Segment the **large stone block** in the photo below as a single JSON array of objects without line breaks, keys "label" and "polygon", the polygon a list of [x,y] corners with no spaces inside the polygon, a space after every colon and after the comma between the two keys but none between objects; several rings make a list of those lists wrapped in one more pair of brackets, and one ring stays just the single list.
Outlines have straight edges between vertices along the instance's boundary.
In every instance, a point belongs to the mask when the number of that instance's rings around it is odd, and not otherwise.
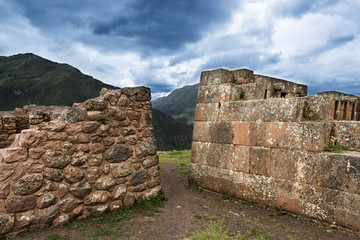
[{"label": "large stone block", "polygon": [[304,156],[304,151],[299,150],[281,149],[272,149],[271,154],[271,176],[277,179],[290,180],[294,182],[297,169],[296,167],[298,162],[304,161],[303,160]]},{"label": "large stone block", "polygon": [[266,125],[266,147],[278,148],[295,149],[302,149],[303,133],[303,125],[299,123],[277,122],[267,122]]},{"label": "large stone block", "polygon": [[229,78],[229,70],[225,69],[215,69],[217,70],[204,71],[201,73],[200,82],[200,87],[206,85],[219,85],[223,83],[231,83],[232,79],[233,78]]},{"label": "large stone block", "polygon": [[193,141],[198,142],[209,142],[211,141],[210,134],[210,123],[208,122],[195,122],[194,125],[193,137]]},{"label": "large stone block", "polygon": [[234,145],[233,148],[233,162],[232,160],[233,171],[249,173],[250,169],[250,148],[247,146],[242,146]]},{"label": "large stone block", "polygon": [[259,121],[255,121],[257,122],[250,122],[249,129],[249,145],[254,146],[265,146],[266,144],[266,123]]},{"label": "large stone block", "polygon": [[355,151],[359,151],[360,149],[360,121],[339,121],[341,122],[336,122],[337,132],[337,137],[341,146],[348,149],[349,150]]},{"label": "large stone block", "polygon": [[232,99],[231,92],[232,94],[232,85],[230,84],[221,84],[223,85],[219,85],[217,91],[217,102],[230,102]]},{"label": "large stone block", "polygon": [[358,193],[356,194],[349,193],[341,191],[336,195],[336,196],[334,200],[336,204],[337,208],[334,208],[334,221],[338,224],[344,227],[352,229],[356,231],[360,231],[360,223],[359,219],[360,213],[360,196]]},{"label": "large stone block", "polygon": [[233,140],[233,144],[238,145],[248,146],[249,145],[249,141],[250,123],[248,122],[235,122],[234,125],[234,134],[233,132],[234,137]]},{"label": "large stone block", "polygon": [[7,199],[6,202],[5,206],[7,214],[8,213],[12,213],[24,211],[31,209],[33,209],[36,205],[36,200],[35,196],[26,196],[22,197],[15,197]]},{"label": "large stone block", "polygon": [[330,124],[324,123],[318,122],[320,123],[314,122],[304,122],[302,123],[301,123],[303,127],[303,134],[302,138],[303,140],[302,144],[303,149],[309,151],[322,152],[329,144],[330,134],[331,132],[331,128]]},{"label": "large stone block", "polygon": [[202,86],[200,85],[198,89],[197,103],[217,103],[218,101],[218,87],[212,86]]},{"label": "large stone block", "polygon": [[265,122],[296,122],[301,120],[302,118],[303,105],[304,100],[300,98],[276,98],[272,99],[268,99],[265,101],[263,101],[264,106],[265,110],[264,119]]},{"label": "large stone block", "polygon": [[278,180],[276,186],[277,186],[275,206],[280,209],[283,209],[296,214],[300,214],[301,213],[300,204],[301,186],[300,188],[298,184],[293,184],[295,183],[290,181]]},{"label": "large stone block", "polygon": [[204,149],[203,150],[205,154],[204,155],[204,163],[207,165],[223,169],[232,169],[233,153],[233,145],[231,144],[211,143],[209,144],[203,145]]},{"label": "large stone block", "polygon": [[47,132],[37,130],[35,129],[25,129],[27,130],[22,130],[19,140],[19,145],[25,147],[25,148],[36,147],[40,144],[47,140],[46,133]]},{"label": "large stone block", "polygon": [[271,162],[270,152],[270,148],[258,147],[250,147],[250,173],[253,173],[259,175],[270,176]]},{"label": "large stone block", "polygon": [[228,144],[233,143],[234,131],[233,123],[232,122],[218,121],[219,122],[210,123],[209,129],[210,141],[210,142],[215,143],[223,143]]}]

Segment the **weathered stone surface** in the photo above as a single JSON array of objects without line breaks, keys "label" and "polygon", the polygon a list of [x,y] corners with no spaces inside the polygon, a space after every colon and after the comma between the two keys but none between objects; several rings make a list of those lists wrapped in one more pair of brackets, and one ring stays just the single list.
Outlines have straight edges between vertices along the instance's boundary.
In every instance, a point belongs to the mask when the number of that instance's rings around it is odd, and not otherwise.
[{"label": "weathered stone surface", "polygon": [[86,121],[82,129],[82,132],[87,133],[92,133],[96,132],[96,131],[100,125],[101,124],[96,121]]},{"label": "weathered stone surface", "polygon": [[45,166],[53,168],[59,168],[59,169],[63,168],[68,165],[71,161],[71,157],[67,155],[65,155],[60,152],[55,152],[50,150],[46,150],[46,151],[42,158],[43,161]]},{"label": "weathered stone surface", "polygon": [[90,99],[85,102],[85,108],[88,110],[102,110],[106,108],[106,101],[105,101],[101,99]]},{"label": "weathered stone surface", "polygon": [[64,118],[68,121],[72,123],[77,123],[85,120],[86,118],[86,109],[82,108],[74,107],[67,110],[64,113]]},{"label": "weathered stone surface", "polygon": [[85,176],[85,175],[84,171],[78,168],[70,166],[68,166],[64,171],[65,180],[69,183],[73,183],[78,182],[84,178]]},{"label": "weathered stone surface", "polygon": [[105,116],[103,114],[101,111],[88,111],[87,114],[87,120],[92,121],[96,121],[103,120]]},{"label": "weathered stone surface", "polygon": [[103,157],[102,154],[91,154],[88,160],[89,167],[90,166],[100,166],[102,162]]},{"label": "weathered stone surface", "polygon": [[89,182],[85,181],[83,182],[77,183],[72,185],[69,190],[70,193],[76,197],[80,199],[82,199],[89,194],[90,194],[91,190],[92,190],[92,186]]},{"label": "weathered stone surface", "polygon": [[7,214],[8,213],[12,213],[24,211],[32,209],[36,206],[36,200],[35,196],[25,196],[23,197],[15,197],[7,199],[6,202],[5,206]]},{"label": "weathered stone surface", "polygon": [[126,163],[119,163],[121,164],[112,165],[112,173],[113,177],[118,178],[127,176],[131,174],[132,172],[132,166],[130,164]]},{"label": "weathered stone surface", "polygon": [[9,195],[10,189],[10,184],[7,182],[0,182],[0,199],[7,199],[5,198]]},{"label": "weathered stone surface", "polygon": [[111,196],[112,194],[112,198],[117,199],[123,199],[125,196],[127,191],[127,187],[124,185],[118,185],[120,186],[116,186],[113,190]]},{"label": "weathered stone surface", "polygon": [[66,184],[61,183],[61,185],[60,183],[58,189],[57,193],[60,200],[62,198],[68,193],[69,189],[68,186]]},{"label": "weathered stone surface", "polygon": [[151,179],[151,176],[148,170],[144,169],[146,170],[142,170],[137,172],[133,174],[130,181],[132,185],[136,185],[135,186],[144,182]]},{"label": "weathered stone surface", "polygon": [[147,157],[142,163],[144,167],[144,168],[148,168],[156,165],[160,162],[159,161],[158,155],[154,155],[156,156]]},{"label": "weathered stone surface", "polygon": [[84,143],[89,143],[91,139],[89,135],[87,134],[81,133],[79,133],[73,136],[74,137],[69,138],[71,143],[75,144]]},{"label": "weathered stone surface", "polygon": [[160,195],[161,191],[161,186],[158,186],[145,193],[144,198],[144,200],[149,200],[154,198]]},{"label": "weathered stone surface", "polygon": [[80,201],[74,198],[70,197],[65,199],[64,199],[59,202],[60,208],[63,213],[68,213],[70,212],[78,206],[79,202]]},{"label": "weathered stone surface", "polygon": [[94,185],[95,189],[100,190],[106,190],[112,187],[116,184],[115,179],[109,176],[105,176],[96,180],[95,184]]},{"label": "weathered stone surface", "polygon": [[235,145],[234,148],[233,160],[232,161],[233,170],[237,172],[242,172],[249,173],[250,171],[250,152],[249,154],[250,148],[247,146],[239,146]]},{"label": "weathered stone surface", "polygon": [[10,176],[14,174],[15,170],[14,167],[10,166],[6,166],[0,165],[0,181],[3,181],[10,177]]},{"label": "weathered stone surface", "polygon": [[104,159],[111,163],[116,163],[124,161],[131,157],[133,153],[133,151],[130,147],[126,145],[117,144],[112,146],[104,153]]},{"label": "weathered stone surface", "polygon": [[120,130],[121,134],[125,137],[126,136],[137,134],[136,133],[135,129],[131,128],[123,128]]},{"label": "weathered stone surface", "polygon": [[115,211],[119,209],[123,206],[123,204],[121,200],[117,200],[119,201],[114,201],[109,204],[110,211]]},{"label": "weathered stone surface", "polygon": [[50,224],[56,217],[59,213],[60,212],[58,204],[48,208],[40,209],[35,211],[35,216],[39,216],[39,223],[48,224]]},{"label": "weathered stone surface", "polygon": [[49,168],[48,168],[44,170],[43,173],[44,178],[48,179],[53,181],[60,182],[64,179],[64,175],[61,170]]},{"label": "weathered stone surface", "polygon": [[134,194],[132,194],[128,193],[128,195],[127,193],[124,199],[124,201],[123,201],[125,206],[130,206],[134,205],[135,202],[135,198]]},{"label": "weathered stone surface", "polygon": [[90,155],[81,151],[77,153],[73,156],[73,157],[71,161],[71,165],[76,166],[82,166],[87,160],[89,156]]},{"label": "weathered stone surface", "polygon": [[15,219],[13,215],[5,214],[0,214],[0,234],[4,234],[9,232],[10,231],[14,228],[14,225]]},{"label": "weathered stone surface", "polygon": [[42,157],[42,156],[45,152],[46,151],[42,148],[33,148],[29,149],[29,157],[33,159],[38,159]]},{"label": "weathered stone surface", "polygon": [[22,195],[28,195],[35,192],[40,189],[43,183],[43,178],[42,174],[29,174],[31,175],[27,175],[19,179],[13,186],[13,190],[15,194]]},{"label": "weathered stone surface", "polygon": [[101,176],[102,172],[100,168],[98,167],[90,167],[87,172],[87,179],[92,182],[93,182],[98,178]]},{"label": "weathered stone surface", "polygon": [[19,140],[19,145],[26,148],[35,147],[36,147],[43,142],[46,141],[46,137],[45,132],[34,129],[25,129],[27,130],[22,130]]},{"label": "weathered stone surface", "polygon": [[18,213],[16,215],[16,228],[22,228],[27,226],[31,224],[36,218],[34,215],[34,211],[32,210],[30,210],[30,211]]},{"label": "weathered stone surface", "polygon": [[9,147],[11,148],[7,148],[1,151],[1,158],[2,158],[4,162],[9,163],[25,161],[27,158],[27,152],[25,148],[17,147]]},{"label": "weathered stone surface", "polygon": [[270,176],[270,160],[271,162],[270,155],[270,150],[269,148],[257,147],[250,147],[250,173],[254,173],[259,175]]},{"label": "weathered stone surface", "polygon": [[109,193],[106,191],[96,191],[92,193],[84,198],[84,204],[87,205],[92,205],[99,204],[107,202],[107,201],[109,197]]},{"label": "weathered stone surface", "polygon": [[50,206],[55,204],[57,201],[57,199],[55,195],[51,193],[43,193],[38,199],[36,205],[36,207],[42,209],[42,208],[46,208]]},{"label": "weathered stone surface", "polygon": [[105,150],[105,145],[101,143],[94,143],[90,144],[90,152],[94,154],[103,153]]},{"label": "weathered stone surface", "polygon": [[149,155],[153,155],[156,154],[156,148],[157,150],[156,143],[153,141],[145,141],[142,145],[136,148],[136,156],[139,160],[140,159],[144,157]]}]

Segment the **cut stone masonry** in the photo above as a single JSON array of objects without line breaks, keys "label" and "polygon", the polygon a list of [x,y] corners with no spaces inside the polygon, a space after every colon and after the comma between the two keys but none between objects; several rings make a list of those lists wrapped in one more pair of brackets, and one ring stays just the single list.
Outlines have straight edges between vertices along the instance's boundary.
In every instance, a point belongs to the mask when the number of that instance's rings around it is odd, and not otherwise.
[{"label": "cut stone masonry", "polygon": [[[200,82],[196,109],[189,180],[193,184],[221,193],[231,195],[257,203],[276,206],[290,212],[334,224],[360,232],[360,97],[336,92],[322,92],[314,96],[307,96],[307,86],[275,78],[254,74],[252,70],[242,69],[231,71],[224,69],[202,72]],[[344,153],[326,152],[331,147],[343,148]]]},{"label": "cut stone masonry", "polygon": [[75,104],[71,107],[50,107],[28,106],[9,112],[0,112],[0,235],[15,235],[21,232],[44,227],[50,225],[58,225],[67,223],[73,218],[86,218],[90,213],[99,214],[109,210],[113,211],[124,205],[128,206],[158,196],[161,190],[160,183],[160,173],[153,134],[152,119],[152,109],[150,99],[150,89],[143,87],[115,90],[102,89],[100,97],[88,100],[83,103]]}]

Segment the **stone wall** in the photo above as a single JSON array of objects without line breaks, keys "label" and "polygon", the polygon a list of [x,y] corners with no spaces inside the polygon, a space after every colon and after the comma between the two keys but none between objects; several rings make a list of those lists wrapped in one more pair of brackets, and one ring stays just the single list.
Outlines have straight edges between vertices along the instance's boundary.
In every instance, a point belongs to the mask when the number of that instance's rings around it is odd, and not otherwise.
[{"label": "stone wall", "polygon": [[[240,98],[237,89],[241,88],[242,81],[246,86],[248,79],[258,79],[257,75],[246,69],[231,71],[220,69],[202,72],[196,109],[189,182],[207,189],[266,205],[273,205],[294,213],[351,229],[360,232],[360,121],[351,121],[359,118],[359,97],[331,92],[319,94],[313,97],[306,95],[306,88],[289,82],[287,93],[284,80],[266,82],[272,78],[260,77],[265,82],[258,82]],[[347,100],[355,106],[349,111],[339,107],[335,110],[335,100],[344,105]],[[341,153],[323,151],[330,146],[347,149]],[[341,112],[349,114],[342,118],[350,121],[338,121]],[[279,87],[284,93],[269,95],[269,92],[275,93]],[[255,101],[243,96],[255,96]],[[256,89],[262,89],[263,94],[258,94]],[[255,86],[262,83],[268,87]],[[240,81],[232,76],[241,76]]]},{"label": "stone wall", "polygon": [[10,112],[1,112],[0,117],[0,144],[7,147],[0,149],[0,234],[16,234],[20,232],[44,227],[50,225],[60,225],[68,222],[73,218],[85,218],[91,213],[98,214],[109,210],[113,211],[124,205],[132,205],[136,202],[150,199],[159,195],[161,189],[160,185],[158,159],[153,135],[152,118],[152,111],[150,99],[150,89],[143,87],[115,90],[102,90],[100,97],[88,100],[72,107],[43,107],[29,106]]}]

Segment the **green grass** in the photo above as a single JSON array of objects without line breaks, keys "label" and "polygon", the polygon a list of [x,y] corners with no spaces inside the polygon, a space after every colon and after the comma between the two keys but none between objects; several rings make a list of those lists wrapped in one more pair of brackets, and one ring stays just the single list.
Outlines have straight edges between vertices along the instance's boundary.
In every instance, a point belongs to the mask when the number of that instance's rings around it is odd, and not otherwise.
[{"label": "green grass", "polygon": [[159,155],[159,159],[160,163],[169,163],[175,166],[174,172],[175,172],[177,178],[182,178],[187,176],[189,172],[190,159],[191,155],[191,150],[182,150],[184,151],[179,151],[171,152],[168,154],[161,154]]}]

